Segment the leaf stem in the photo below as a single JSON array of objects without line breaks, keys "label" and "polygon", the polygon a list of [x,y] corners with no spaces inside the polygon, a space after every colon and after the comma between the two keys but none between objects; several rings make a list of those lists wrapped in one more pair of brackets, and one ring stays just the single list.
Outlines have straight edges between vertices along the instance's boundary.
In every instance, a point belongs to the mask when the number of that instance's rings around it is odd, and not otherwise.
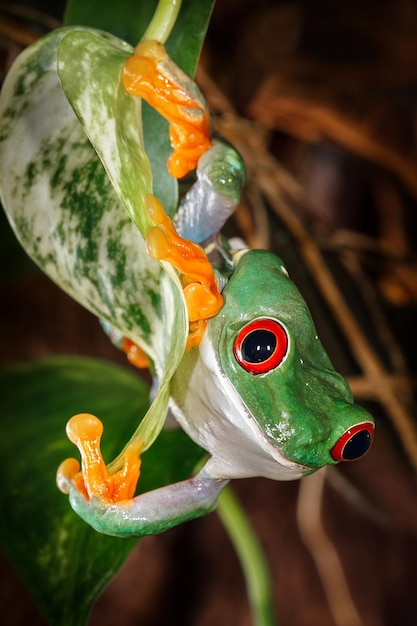
[{"label": "leaf stem", "polygon": [[245,578],[250,603],[252,611],[254,626],[279,626],[275,614],[271,579],[268,566],[260,543],[246,515],[230,487],[226,487],[222,492],[218,501],[217,512],[230,537],[240,561]]},{"label": "leaf stem", "polygon": [[175,23],[180,9],[182,0],[159,0],[157,7],[150,23],[143,36],[142,40],[151,39],[156,40],[162,43],[165,43],[170,34]]}]

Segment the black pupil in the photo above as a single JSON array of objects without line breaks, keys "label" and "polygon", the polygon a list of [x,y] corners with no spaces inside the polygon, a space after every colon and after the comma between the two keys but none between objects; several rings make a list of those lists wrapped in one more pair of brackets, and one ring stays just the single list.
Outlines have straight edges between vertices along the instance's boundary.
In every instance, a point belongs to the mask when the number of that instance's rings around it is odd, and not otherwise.
[{"label": "black pupil", "polygon": [[274,353],[277,343],[277,338],[271,331],[259,329],[252,332],[246,337],[242,343],[241,350],[242,356],[245,361],[251,363],[261,363],[266,361]]},{"label": "black pupil", "polygon": [[371,437],[370,433],[366,430],[362,430],[357,433],[351,437],[351,438],[346,444],[343,450],[343,459],[347,461],[352,460],[358,459],[366,453],[369,448],[371,444]]}]

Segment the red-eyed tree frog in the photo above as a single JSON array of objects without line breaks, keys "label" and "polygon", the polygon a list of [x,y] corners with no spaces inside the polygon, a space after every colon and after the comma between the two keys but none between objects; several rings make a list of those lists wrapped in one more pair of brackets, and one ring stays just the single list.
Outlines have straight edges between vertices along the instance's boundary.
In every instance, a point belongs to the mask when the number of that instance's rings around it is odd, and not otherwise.
[{"label": "red-eyed tree frog", "polygon": [[[280,480],[298,479],[325,465],[355,460],[367,453],[373,438],[373,417],[354,404],[346,380],[335,371],[318,337],[308,307],[278,257],[267,251],[237,248],[218,233],[239,202],[245,179],[244,164],[234,148],[212,134],[206,102],[194,83],[171,61],[160,42],[144,41],[134,50],[119,40],[90,29],[61,29],[33,46],[19,59],[6,81],[0,104],[0,168],[2,200],[12,224],[27,251],[56,282],[101,318],[109,333],[139,366],[150,362],[157,382],[155,406],[165,415],[167,407],[184,431],[209,454],[207,462],[193,478],[134,497],[142,450],[150,444],[146,437],[135,436],[110,471],[100,454],[101,421],[87,413],[74,416],[67,425],[68,436],[81,450],[82,472],[76,459],[66,459],[58,470],[58,485],[69,497],[73,509],[98,531],[117,536],[139,536],[158,533],[212,510],[222,489],[230,479],[257,476]],[[135,128],[137,107],[142,98],[169,121],[173,152],[167,164],[172,177],[181,178],[192,173],[196,176],[171,220],[154,194]],[[99,89],[102,66],[114,79],[114,89]],[[104,102],[110,104],[98,124],[93,110]],[[74,51],[86,49],[85,57],[73,63]],[[80,89],[80,72],[84,72],[84,88]],[[177,328],[186,329],[183,342]]]}]

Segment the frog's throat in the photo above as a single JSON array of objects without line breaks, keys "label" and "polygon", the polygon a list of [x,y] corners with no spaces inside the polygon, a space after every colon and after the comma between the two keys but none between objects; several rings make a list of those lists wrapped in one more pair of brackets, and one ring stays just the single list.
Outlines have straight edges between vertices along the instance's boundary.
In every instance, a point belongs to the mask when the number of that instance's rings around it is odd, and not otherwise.
[{"label": "frog's throat", "polygon": [[[198,352],[193,351],[184,355],[181,371],[174,376],[170,405],[177,420],[183,429],[196,443],[209,452],[210,456],[207,466],[210,475],[217,478],[233,479],[261,476],[275,480],[292,480],[297,479],[311,472],[312,468],[287,458],[268,438],[221,367],[209,333],[205,333]],[[195,398],[194,389],[198,389],[198,402]]]}]

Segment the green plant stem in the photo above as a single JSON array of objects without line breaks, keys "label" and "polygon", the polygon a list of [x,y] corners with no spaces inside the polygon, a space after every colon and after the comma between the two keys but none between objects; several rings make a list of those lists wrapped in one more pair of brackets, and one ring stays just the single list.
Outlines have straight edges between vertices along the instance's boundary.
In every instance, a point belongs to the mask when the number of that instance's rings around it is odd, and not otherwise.
[{"label": "green plant stem", "polygon": [[181,7],[181,0],[159,0],[157,7],[150,23],[143,36],[142,40],[152,39],[165,43],[170,34],[172,29],[175,24],[177,17]]},{"label": "green plant stem", "polygon": [[240,561],[245,578],[250,603],[252,611],[254,626],[279,626],[275,614],[271,579],[268,566],[262,548],[246,515],[230,487],[225,487],[219,498],[217,512],[230,537]]}]

